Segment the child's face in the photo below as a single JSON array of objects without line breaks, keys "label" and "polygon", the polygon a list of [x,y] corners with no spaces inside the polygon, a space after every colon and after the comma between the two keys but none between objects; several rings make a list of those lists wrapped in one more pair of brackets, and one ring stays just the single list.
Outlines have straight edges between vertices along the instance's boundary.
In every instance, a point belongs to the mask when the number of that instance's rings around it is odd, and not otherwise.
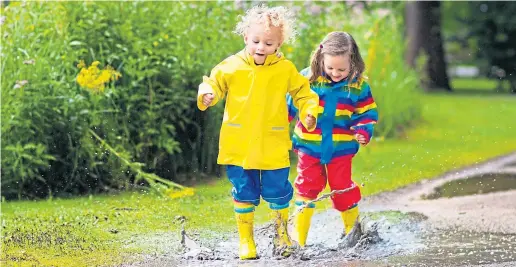
[{"label": "child's face", "polygon": [[343,55],[333,56],[325,54],[324,53],[323,58],[324,71],[333,82],[338,82],[348,77],[350,70],[350,59],[349,55]]},{"label": "child's face", "polygon": [[254,57],[255,64],[259,65],[264,64],[265,60],[267,56],[275,53],[282,43],[281,36],[281,31],[279,27],[271,26],[267,32],[263,24],[257,24],[251,26],[244,37],[247,52]]}]

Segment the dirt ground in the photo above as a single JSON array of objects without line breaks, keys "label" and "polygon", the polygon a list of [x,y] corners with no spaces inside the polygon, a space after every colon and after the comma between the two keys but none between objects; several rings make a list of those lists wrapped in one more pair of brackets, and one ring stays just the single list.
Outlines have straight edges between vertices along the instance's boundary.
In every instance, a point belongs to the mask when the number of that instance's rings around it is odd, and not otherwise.
[{"label": "dirt ground", "polygon": [[[362,223],[348,238],[341,239],[340,234],[343,228],[338,212],[330,210],[314,215],[306,247],[287,259],[272,256],[271,231],[256,231],[256,240],[260,259],[251,261],[241,261],[237,259],[238,243],[236,233],[233,237],[195,242],[185,254],[181,255],[164,254],[160,255],[148,255],[140,263],[123,266],[295,266],[480,266],[496,267],[516,266],[516,182],[516,153],[448,173],[441,176],[396,190],[365,198],[360,204]],[[468,183],[476,177],[475,184]],[[455,187],[446,187],[450,184],[455,183]],[[474,194],[465,194],[472,189]],[[443,194],[453,197],[439,197]],[[199,243],[203,246],[195,248]]]}]

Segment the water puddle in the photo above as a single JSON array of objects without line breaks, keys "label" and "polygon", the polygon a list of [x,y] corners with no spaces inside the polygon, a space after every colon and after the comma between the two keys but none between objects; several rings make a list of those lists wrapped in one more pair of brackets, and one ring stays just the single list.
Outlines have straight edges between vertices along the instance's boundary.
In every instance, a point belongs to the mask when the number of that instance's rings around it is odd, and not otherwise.
[{"label": "water puddle", "polygon": [[[464,266],[493,263],[516,262],[516,235],[508,235],[450,230],[428,230],[435,228],[428,227],[427,217],[419,213],[411,212],[406,213],[397,211],[364,212],[362,222],[347,238],[341,239],[342,223],[338,212],[330,210],[314,216],[306,246],[287,258],[280,258],[272,256],[272,233],[255,231],[255,238],[260,259],[241,262],[238,258],[238,239],[235,234],[208,238],[197,236],[207,242],[199,242],[203,247],[199,253],[188,252],[179,257],[170,253],[150,255],[138,264],[132,264],[123,266],[192,266],[284,266],[288,267],[323,266],[350,266],[355,267],[390,266]],[[150,244],[159,241],[150,238]],[[170,245],[162,244],[167,249],[171,249]]]},{"label": "water puddle", "polygon": [[516,174],[506,173],[491,173],[472,177],[470,178],[454,180],[434,189],[434,192],[427,195],[422,196],[423,199],[451,198],[452,197],[480,194],[516,189]]},{"label": "water puddle", "polygon": [[272,256],[272,233],[265,233],[255,232],[255,239],[260,259],[249,261],[238,261],[238,239],[234,238],[219,242],[211,248],[213,253],[211,258],[217,260],[200,260],[194,255],[186,255],[191,258],[182,263],[194,265],[198,264],[207,265],[233,264],[241,266],[267,266],[271,265],[300,267],[305,266],[325,266],[329,265],[344,266],[388,266],[382,260],[393,255],[410,254],[426,247],[420,242],[423,229],[421,224],[427,218],[417,213],[385,212],[363,213],[362,223],[345,238],[342,238],[340,234],[343,230],[342,222],[338,212],[331,210],[313,217],[306,247],[299,250],[288,258],[280,258]]},{"label": "water puddle", "polygon": [[516,261],[516,235],[497,234],[459,231],[437,231],[425,233],[423,237],[423,243],[426,244],[426,248],[416,253],[410,255],[394,256],[389,258],[390,263],[409,266],[446,266],[466,266],[495,263],[512,262]]},{"label": "water puddle", "polygon": [[516,167],[516,162],[513,162],[506,165],[508,167]]}]

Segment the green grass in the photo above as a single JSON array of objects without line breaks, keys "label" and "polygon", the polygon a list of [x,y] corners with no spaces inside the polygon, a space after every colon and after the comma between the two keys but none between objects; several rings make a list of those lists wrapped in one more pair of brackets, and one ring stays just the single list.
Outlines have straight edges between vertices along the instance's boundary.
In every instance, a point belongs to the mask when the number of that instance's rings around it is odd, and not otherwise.
[{"label": "green grass", "polygon": [[[469,91],[487,91],[496,92],[500,83],[497,79],[477,78],[455,78],[451,80],[451,85],[452,89],[460,91],[466,90]],[[502,84],[502,89],[501,91],[505,92],[509,92],[510,85],[508,81],[504,81]]]},{"label": "green grass", "polygon": [[196,196],[177,199],[171,199],[144,192],[133,192],[110,196],[106,195],[48,201],[21,201],[2,203],[2,213],[5,221],[2,260],[40,266],[89,266],[97,264],[115,264],[125,260],[136,252],[151,252],[161,248],[140,242],[144,237],[169,234],[171,244],[179,244],[179,231],[181,224],[177,217],[182,215],[187,217],[187,231],[204,228],[203,236],[209,235],[213,230],[228,231],[233,218],[227,215],[232,213],[232,208],[229,204],[230,195],[226,184],[221,181],[196,187]]},{"label": "green grass", "polygon": [[[49,201],[15,201],[2,203],[3,237],[2,261],[23,266],[71,266],[112,265],[128,260],[128,256],[138,253],[163,252],[174,248],[179,242],[180,224],[176,217],[182,215],[187,217],[187,232],[197,231],[205,239],[215,234],[235,231],[229,184],[225,179],[218,179],[196,187],[196,195],[177,199],[167,199],[147,193],[128,193]],[[447,171],[511,152],[516,150],[516,127],[513,123],[516,113],[516,97],[505,94],[452,94],[440,93],[423,95],[423,117],[414,128],[404,133],[404,138],[393,140],[376,139],[369,145],[361,150],[354,159],[353,174],[355,180],[366,185],[361,189],[365,196],[397,188],[420,180],[434,177]],[[268,221],[268,208],[262,204],[257,210],[257,223]],[[319,205],[319,210],[332,206],[326,200]],[[157,237],[161,243],[149,241],[149,237]],[[296,169],[292,168],[292,180]]]},{"label": "green grass", "polygon": [[472,95],[433,94],[425,96],[425,106],[423,112],[424,117],[418,126],[406,133],[406,138],[398,140],[390,140],[383,142],[375,142],[357,154],[355,162],[355,177],[367,184],[364,190],[365,195],[393,189],[423,179],[432,177],[453,169],[482,161],[495,156],[508,153],[516,150],[516,127],[513,123],[516,113],[514,106],[516,102],[516,97],[509,95],[490,96]]}]

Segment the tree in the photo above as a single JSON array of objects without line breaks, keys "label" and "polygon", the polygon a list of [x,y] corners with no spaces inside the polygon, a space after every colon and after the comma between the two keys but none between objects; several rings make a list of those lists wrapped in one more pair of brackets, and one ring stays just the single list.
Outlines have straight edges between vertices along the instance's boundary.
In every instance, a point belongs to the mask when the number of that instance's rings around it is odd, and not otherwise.
[{"label": "tree", "polygon": [[443,89],[450,91],[449,79],[447,73],[447,66],[444,55],[443,41],[441,34],[441,19],[440,2],[434,1],[427,2],[417,1],[407,3],[405,8],[406,28],[406,34],[408,41],[408,50],[406,56],[406,62],[415,68],[418,56],[423,52],[427,56],[427,61],[424,70],[427,78],[422,81],[423,87],[427,90]]},{"label": "tree", "polygon": [[477,56],[481,58],[486,59],[491,67],[491,74],[502,81],[505,79],[509,81],[512,93],[516,93],[516,15],[516,2],[470,2],[471,17],[465,20],[467,27],[471,28],[470,36],[475,38],[478,47]]}]

